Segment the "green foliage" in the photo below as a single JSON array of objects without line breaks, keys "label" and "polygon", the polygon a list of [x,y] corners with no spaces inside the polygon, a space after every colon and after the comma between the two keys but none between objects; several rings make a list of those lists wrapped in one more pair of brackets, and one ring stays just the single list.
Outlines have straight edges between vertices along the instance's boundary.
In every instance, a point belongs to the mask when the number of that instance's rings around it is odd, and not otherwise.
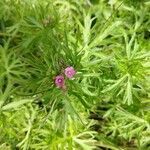
[{"label": "green foliage", "polygon": [[[109,149],[116,150],[148,150],[150,146],[150,45],[150,3],[146,0],[133,0],[129,1],[113,0],[53,0],[49,1],[45,0],[35,0],[31,1],[27,0],[1,0],[0,3],[0,105],[0,149],[5,150],[13,150],[17,149],[26,150],[34,149],[41,150],[79,150]],[[59,74],[63,74],[64,69],[69,66],[73,66],[78,73],[71,79],[65,78],[66,89],[57,88],[53,79]]]}]

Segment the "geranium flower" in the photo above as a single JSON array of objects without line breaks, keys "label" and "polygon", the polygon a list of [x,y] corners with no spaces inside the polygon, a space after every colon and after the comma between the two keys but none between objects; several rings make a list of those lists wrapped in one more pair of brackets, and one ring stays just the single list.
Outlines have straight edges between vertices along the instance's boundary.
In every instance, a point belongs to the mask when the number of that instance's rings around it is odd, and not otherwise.
[{"label": "geranium flower", "polygon": [[69,66],[71,67],[67,67],[64,72],[66,76],[66,77],[71,78],[76,74],[76,72],[73,67]]},{"label": "geranium flower", "polygon": [[60,75],[59,75],[55,77],[55,83],[57,87],[62,88],[65,86],[64,76]]}]

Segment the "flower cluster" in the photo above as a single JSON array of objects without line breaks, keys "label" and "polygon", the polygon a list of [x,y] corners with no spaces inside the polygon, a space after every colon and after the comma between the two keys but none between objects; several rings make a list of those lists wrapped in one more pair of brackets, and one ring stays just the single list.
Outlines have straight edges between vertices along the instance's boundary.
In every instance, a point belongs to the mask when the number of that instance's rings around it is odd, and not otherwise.
[{"label": "flower cluster", "polygon": [[[55,85],[60,88],[65,89],[66,88],[65,83],[65,79],[64,75],[59,75],[55,77]],[[76,72],[73,67],[69,66],[71,67],[67,67],[64,71],[65,76],[70,79],[74,77],[73,76],[77,73]]]}]

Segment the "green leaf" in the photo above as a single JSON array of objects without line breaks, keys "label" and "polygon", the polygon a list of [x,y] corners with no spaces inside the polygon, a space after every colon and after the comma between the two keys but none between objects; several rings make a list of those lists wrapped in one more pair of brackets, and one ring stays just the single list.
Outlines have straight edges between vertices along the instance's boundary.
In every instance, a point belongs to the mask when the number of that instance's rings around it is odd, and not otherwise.
[{"label": "green leaf", "polygon": [[132,82],[131,77],[129,74],[128,77],[127,88],[125,92],[124,103],[127,103],[129,105],[133,104],[132,95]]},{"label": "green leaf", "polygon": [[25,104],[30,103],[34,100],[32,99],[24,99],[22,100],[17,101],[13,102],[12,102],[2,107],[2,110],[8,110],[15,109]]},{"label": "green leaf", "polygon": [[102,92],[105,93],[118,88],[118,86],[126,80],[127,76],[128,75],[124,75],[123,77],[116,81],[116,83],[103,90]]}]

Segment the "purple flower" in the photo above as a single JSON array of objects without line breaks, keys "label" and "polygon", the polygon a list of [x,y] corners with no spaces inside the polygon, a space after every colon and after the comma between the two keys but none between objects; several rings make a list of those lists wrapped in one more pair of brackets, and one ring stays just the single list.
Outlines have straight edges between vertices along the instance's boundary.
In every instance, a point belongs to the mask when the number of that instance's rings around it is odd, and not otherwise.
[{"label": "purple flower", "polygon": [[64,72],[65,74],[68,78],[72,78],[76,73],[76,72],[73,67],[67,67]]},{"label": "purple flower", "polygon": [[61,75],[59,75],[55,77],[55,83],[57,87],[62,88],[66,85],[65,84],[64,77]]}]

